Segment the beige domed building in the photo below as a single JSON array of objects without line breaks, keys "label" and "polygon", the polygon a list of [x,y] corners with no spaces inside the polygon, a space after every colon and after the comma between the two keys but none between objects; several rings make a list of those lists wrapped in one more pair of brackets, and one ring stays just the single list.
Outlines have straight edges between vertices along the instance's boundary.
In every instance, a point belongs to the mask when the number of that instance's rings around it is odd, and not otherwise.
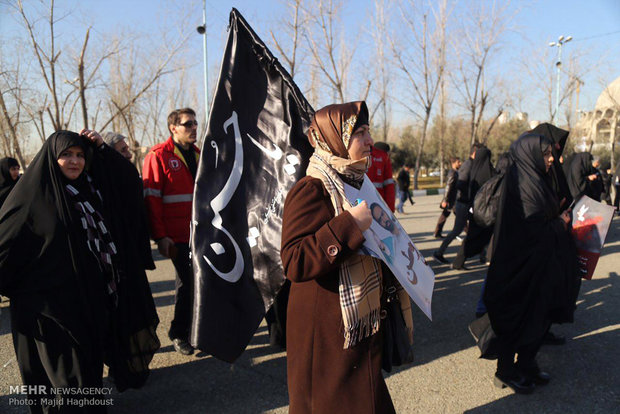
[{"label": "beige domed building", "polygon": [[605,147],[611,151],[620,140],[620,77],[616,79],[605,88],[597,100],[594,110],[589,112],[582,112],[577,124],[574,129],[574,136],[591,143],[600,148]]}]

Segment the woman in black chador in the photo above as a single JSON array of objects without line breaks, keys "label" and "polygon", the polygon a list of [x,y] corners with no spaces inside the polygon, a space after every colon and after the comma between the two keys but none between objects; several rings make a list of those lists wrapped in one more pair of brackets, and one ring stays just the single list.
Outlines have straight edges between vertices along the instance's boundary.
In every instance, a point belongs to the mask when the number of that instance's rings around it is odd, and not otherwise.
[{"label": "woman in black chador", "polygon": [[17,160],[13,158],[9,157],[4,158],[0,159],[0,208],[8,196],[10,192],[17,182],[19,175],[19,164]]},{"label": "woman in black chador", "polygon": [[583,194],[599,202],[602,190],[602,182],[600,179],[600,174],[597,169],[593,166],[593,157],[591,153],[587,152],[573,154],[568,167],[566,176],[569,188],[573,199],[578,200]]},{"label": "woman in black chador", "polygon": [[[0,293],[11,298],[11,317],[13,342],[24,385],[44,386],[48,393],[42,397],[54,398],[49,388],[74,388],[75,397],[92,399],[93,395],[79,395],[79,388],[102,387],[103,363],[110,367],[109,373],[119,391],[144,385],[149,372],[148,365],[159,345],[155,331],[158,320],[145,272],[145,268],[153,268],[144,216],[141,183],[134,167],[118,153],[104,144],[98,133],[86,130],[80,134],[60,130],[49,137],[0,210]],[[41,406],[40,394],[29,395],[38,402],[30,407],[32,412],[63,412],[77,407],[65,405],[57,407]],[[88,401],[78,412],[105,412],[103,396],[95,396],[99,402]]]},{"label": "woman in black chador", "polygon": [[[511,145],[510,152],[512,164],[505,178],[507,182],[501,197],[499,212],[494,234],[494,252],[488,272],[484,297],[492,327],[497,337],[494,342],[497,347],[498,360],[495,384],[502,387],[509,386],[517,393],[528,393],[534,390],[535,384],[547,384],[551,376],[538,368],[535,358],[543,339],[551,323],[572,322],[580,280],[577,272],[576,255],[570,237],[570,212],[561,211],[549,171],[553,161],[552,142],[541,135],[526,133]],[[515,353],[518,357],[515,365]]]}]

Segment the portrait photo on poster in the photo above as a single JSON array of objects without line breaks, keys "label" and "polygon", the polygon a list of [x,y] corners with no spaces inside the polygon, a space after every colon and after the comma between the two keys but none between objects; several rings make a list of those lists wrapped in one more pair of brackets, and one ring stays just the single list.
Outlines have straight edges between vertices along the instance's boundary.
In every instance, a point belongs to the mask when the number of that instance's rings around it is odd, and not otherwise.
[{"label": "portrait photo on poster", "polygon": [[366,240],[359,253],[375,257],[383,261],[387,265],[416,305],[423,311],[428,318],[432,320],[431,305],[435,276],[432,270],[407,233],[380,196],[370,179],[366,176],[359,190],[345,183],[345,193],[349,202],[354,206],[363,199],[367,202],[373,218],[370,228],[363,232]]}]

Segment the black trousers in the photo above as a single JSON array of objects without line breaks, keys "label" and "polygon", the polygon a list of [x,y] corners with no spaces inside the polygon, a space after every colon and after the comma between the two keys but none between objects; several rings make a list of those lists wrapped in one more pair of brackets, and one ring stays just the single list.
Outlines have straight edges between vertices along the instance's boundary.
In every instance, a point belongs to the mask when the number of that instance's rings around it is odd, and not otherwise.
[{"label": "black trousers", "polygon": [[451,213],[451,208],[447,207],[442,210],[442,212],[439,217],[437,222],[434,234],[435,237],[439,237],[441,234],[443,230],[444,225],[447,219]]},{"label": "black trousers", "polygon": [[487,260],[487,251],[492,235],[492,229],[486,229],[482,228],[475,223],[472,214],[469,214],[467,235],[460,247],[456,257],[453,262],[453,268],[461,268],[467,259],[479,253],[481,259]]},{"label": "black trousers", "polygon": [[270,338],[270,345],[274,346],[278,346],[283,349],[286,349],[286,331],[287,309],[291,283],[287,278],[277,295],[271,307],[266,313],[265,318],[268,325],[268,329]]},{"label": "black trousers", "polygon": [[443,241],[438,251],[442,256],[451,242],[463,231],[467,224],[469,205],[457,201],[455,205],[454,214],[455,212],[455,219],[454,226],[452,230],[446,237]]},{"label": "black trousers", "polygon": [[176,243],[177,255],[172,261],[176,271],[175,290],[175,302],[174,317],[171,323],[169,334],[170,339],[178,338],[188,340],[190,334],[192,318],[193,299],[194,287],[194,277],[189,252],[189,245],[184,243]]}]

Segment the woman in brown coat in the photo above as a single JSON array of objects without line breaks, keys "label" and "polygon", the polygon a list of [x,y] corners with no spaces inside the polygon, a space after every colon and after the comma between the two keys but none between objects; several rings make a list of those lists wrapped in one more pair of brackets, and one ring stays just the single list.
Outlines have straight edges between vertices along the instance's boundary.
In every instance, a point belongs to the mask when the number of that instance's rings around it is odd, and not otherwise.
[{"label": "woman in brown coat", "polygon": [[[287,332],[287,363],[290,413],[393,413],[394,408],[381,372],[382,339],[380,334],[382,279],[380,264],[376,259],[357,254],[365,239],[362,232],[369,228],[372,218],[365,200],[353,208],[344,196],[343,182],[359,188],[369,165],[372,140],[369,133],[367,107],[363,101],[329,106],[317,111],[308,133],[310,142],[316,147],[306,174],[289,192],[284,206],[281,255],[286,276],[292,281],[288,309]],[[408,327],[412,336],[412,322],[408,316]]]}]

